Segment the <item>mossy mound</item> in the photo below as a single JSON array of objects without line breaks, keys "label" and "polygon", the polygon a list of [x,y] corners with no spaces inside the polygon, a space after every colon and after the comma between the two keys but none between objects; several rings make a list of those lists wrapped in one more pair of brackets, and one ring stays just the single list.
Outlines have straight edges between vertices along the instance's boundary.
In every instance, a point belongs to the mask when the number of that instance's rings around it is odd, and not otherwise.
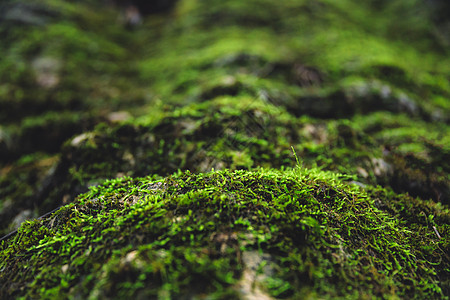
[{"label": "mossy mound", "polygon": [[343,183],[337,174],[297,168],[292,171],[261,170],[255,171],[220,171],[201,174],[181,173],[155,181],[152,177],[113,180],[92,189],[53,214],[42,219],[25,223],[14,238],[2,243],[0,279],[2,298],[24,296],[32,298],[64,297],[85,298],[204,298],[225,299],[255,296],[285,298],[370,298],[374,296],[389,298],[439,298],[448,292],[449,277],[448,236],[450,229],[449,210],[403,195],[390,194],[381,189],[362,190],[359,186]]}]

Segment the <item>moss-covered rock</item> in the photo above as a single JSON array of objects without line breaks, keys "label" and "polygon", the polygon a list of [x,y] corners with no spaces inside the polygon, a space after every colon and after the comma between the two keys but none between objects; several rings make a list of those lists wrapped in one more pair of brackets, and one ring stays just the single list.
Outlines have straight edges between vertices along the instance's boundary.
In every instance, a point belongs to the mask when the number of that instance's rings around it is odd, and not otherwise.
[{"label": "moss-covered rock", "polygon": [[[443,1],[370,1],[248,0],[108,1],[10,0],[0,4],[0,188],[0,236],[12,233],[2,238],[0,266],[0,297],[57,298],[67,294],[74,298],[135,297],[166,298],[372,298],[448,298],[448,236],[450,80],[448,18],[442,15]],[[24,221],[46,214],[43,218],[24,224],[14,231]]]},{"label": "moss-covered rock", "polygon": [[214,172],[201,174],[181,173],[156,181],[150,177],[134,179],[128,178],[110,181],[79,197],[50,216],[24,224],[14,238],[2,243],[0,279],[2,298],[25,296],[33,298],[61,297],[92,298],[116,297],[183,298],[199,297],[228,298],[249,297],[258,293],[266,297],[297,298],[369,298],[374,297],[439,298],[449,291],[448,258],[449,211],[440,206],[413,199],[406,195],[396,195],[381,189],[364,190],[355,185],[342,183],[338,174],[298,168],[293,171],[279,171],[263,169],[256,171]]}]

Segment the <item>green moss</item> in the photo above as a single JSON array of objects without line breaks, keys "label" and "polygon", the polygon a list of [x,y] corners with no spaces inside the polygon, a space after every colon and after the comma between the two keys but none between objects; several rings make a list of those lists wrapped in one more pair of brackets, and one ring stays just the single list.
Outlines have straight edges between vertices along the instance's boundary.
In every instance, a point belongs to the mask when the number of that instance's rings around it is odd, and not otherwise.
[{"label": "green moss", "polygon": [[[142,296],[175,298],[186,293],[191,295],[210,294],[220,297],[238,294],[241,277],[250,262],[245,260],[251,251],[256,250],[265,255],[265,264],[270,264],[272,270],[262,290],[272,296],[294,298],[314,293],[320,297],[404,297],[425,298],[443,296],[443,289],[448,280],[448,258],[443,250],[448,247],[448,210],[402,195],[388,194],[380,189],[365,191],[340,181],[335,174],[303,169],[282,172],[263,169],[251,172],[239,171],[233,172],[225,171],[202,174],[180,173],[155,182],[150,178],[112,180],[79,197],[76,201],[43,219],[24,224],[13,239],[2,243],[1,269],[2,296],[55,297],[62,295],[85,298]],[[415,215],[408,207],[424,211],[424,219],[410,218]],[[439,239],[433,228],[443,236]]]},{"label": "green moss", "polygon": [[[16,234],[2,241],[0,256],[0,298],[22,296],[26,298],[163,298],[243,298],[246,293],[256,297],[291,298],[448,298],[448,247],[449,151],[448,100],[450,95],[448,49],[430,3],[421,1],[338,1],[218,1],[179,0],[171,11],[144,17],[142,25],[130,29],[122,26],[119,9],[99,1],[13,1],[2,4],[0,15],[1,54],[4,59],[0,62],[0,195],[0,233],[5,234],[25,215],[37,216],[64,204],[56,214],[25,223]],[[18,26],[14,11],[30,17]],[[286,172],[295,165],[292,149],[301,168]]]}]

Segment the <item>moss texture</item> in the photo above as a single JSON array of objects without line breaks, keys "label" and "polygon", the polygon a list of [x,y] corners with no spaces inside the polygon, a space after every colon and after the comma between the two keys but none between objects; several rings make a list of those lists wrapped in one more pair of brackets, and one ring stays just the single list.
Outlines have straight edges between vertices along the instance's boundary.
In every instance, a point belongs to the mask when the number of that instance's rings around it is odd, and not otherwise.
[{"label": "moss texture", "polygon": [[[434,230],[445,236],[449,234],[449,211],[438,205],[431,205],[405,195],[389,194],[380,189],[363,190],[357,186],[343,183],[339,174],[297,168],[293,171],[280,171],[265,169],[254,171],[218,171],[196,175],[184,172],[156,181],[152,177],[113,180],[92,189],[50,216],[40,220],[25,223],[14,238],[2,246],[2,297],[24,295],[31,298],[65,297],[84,298],[126,297],[175,298],[233,298],[245,295],[246,284],[255,285],[265,296],[287,298],[370,298],[374,296],[390,298],[438,298],[444,295],[443,286],[448,285],[448,239],[439,239]],[[246,282],[242,275],[251,273],[255,282]]]},{"label": "moss texture", "polygon": [[[0,242],[0,298],[78,298],[243,299],[388,298],[447,299],[450,292],[449,246],[450,76],[448,18],[441,13],[448,5],[443,1],[368,1],[252,0],[246,1],[192,0],[135,2],[144,15],[138,27],[126,23],[126,1],[33,1],[9,0],[0,5],[0,141],[0,237],[20,228]],[[36,218],[60,206],[56,212]]]}]

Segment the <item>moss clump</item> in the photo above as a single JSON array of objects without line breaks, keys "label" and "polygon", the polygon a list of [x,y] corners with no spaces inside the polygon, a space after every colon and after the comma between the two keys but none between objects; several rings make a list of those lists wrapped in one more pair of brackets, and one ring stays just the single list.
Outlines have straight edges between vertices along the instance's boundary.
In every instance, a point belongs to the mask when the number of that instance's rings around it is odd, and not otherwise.
[{"label": "moss clump", "polygon": [[[87,298],[110,297],[145,297],[177,298],[184,294],[196,297],[201,295],[221,298],[241,296],[246,283],[242,275],[248,273],[252,257],[257,260],[257,289],[270,296],[286,298],[311,297],[365,298],[374,297],[436,298],[443,297],[449,282],[448,274],[449,260],[444,250],[448,248],[449,212],[441,207],[402,195],[390,194],[381,189],[364,190],[340,181],[337,174],[304,169],[284,172],[262,169],[255,171],[221,171],[196,175],[186,172],[155,181],[151,177],[134,179],[128,178],[110,181],[79,196],[77,200],[45,218],[24,224],[14,238],[2,243],[0,267],[3,271],[0,277],[2,297],[25,296],[33,298],[66,296]],[[423,218],[415,219],[410,208],[422,210]]]}]

